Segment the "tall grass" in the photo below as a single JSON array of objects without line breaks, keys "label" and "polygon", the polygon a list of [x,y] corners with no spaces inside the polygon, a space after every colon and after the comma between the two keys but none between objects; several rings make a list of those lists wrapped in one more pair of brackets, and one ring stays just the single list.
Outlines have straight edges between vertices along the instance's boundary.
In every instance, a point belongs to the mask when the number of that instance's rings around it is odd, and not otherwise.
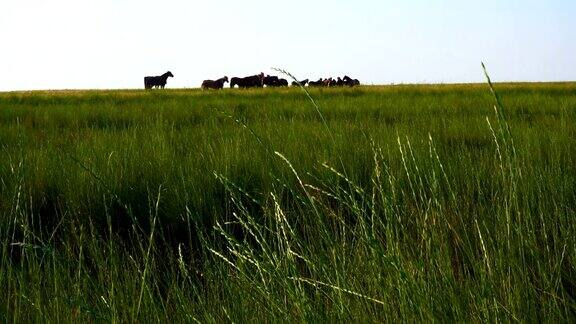
[{"label": "tall grass", "polygon": [[203,92],[197,90],[17,93],[0,94],[0,178],[0,247],[0,316],[7,321],[304,321],[469,321],[572,321],[576,314],[575,210],[576,100],[575,84],[496,84],[480,85],[363,87],[351,89],[311,89],[319,114],[298,89]]}]

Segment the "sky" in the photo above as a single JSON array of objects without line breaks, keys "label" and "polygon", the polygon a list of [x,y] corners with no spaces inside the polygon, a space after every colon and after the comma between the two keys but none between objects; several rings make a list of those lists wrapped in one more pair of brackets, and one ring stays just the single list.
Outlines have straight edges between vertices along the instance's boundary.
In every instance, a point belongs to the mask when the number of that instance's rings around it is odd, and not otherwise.
[{"label": "sky", "polygon": [[368,84],[484,82],[481,63],[485,63],[494,81],[576,81],[576,1],[572,0],[394,0],[284,0],[227,0],[211,1],[175,0],[1,0],[0,8],[0,91],[46,89],[80,89],[143,88],[143,76],[162,74],[169,70],[176,76],[168,81],[168,88],[198,88],[203,79],[251,75],[259,73],[276,74],[271,67],[286,69],[301,79],[348,75]]}]

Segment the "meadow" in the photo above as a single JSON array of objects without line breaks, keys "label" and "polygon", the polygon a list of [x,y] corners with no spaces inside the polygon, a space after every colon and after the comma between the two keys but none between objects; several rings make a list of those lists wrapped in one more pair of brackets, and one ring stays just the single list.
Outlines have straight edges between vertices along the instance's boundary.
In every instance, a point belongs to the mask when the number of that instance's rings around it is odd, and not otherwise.
[{"label": "meadow", "polygon": [[13,322],[132,321],[190,322],[395,321],[575,321],[576,310],[576,83],[536,83],[532,84],[494,84],[495,95],[488,84],[367,86],[333,89],[310,89],[310,97],[299,88],[207,91],[197,89],[0,92],[0,320]]}]

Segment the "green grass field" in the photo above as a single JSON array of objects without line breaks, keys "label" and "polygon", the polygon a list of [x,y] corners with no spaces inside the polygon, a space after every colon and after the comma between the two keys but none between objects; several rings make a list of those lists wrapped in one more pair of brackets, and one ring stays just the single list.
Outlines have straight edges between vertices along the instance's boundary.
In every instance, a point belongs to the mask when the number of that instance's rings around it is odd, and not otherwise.
[{"label": "green grass field", "polygon": [[576,83],[494,85],[502,102],[498,108],[488,85],[406,85],[310,90],[317,108],[301,89],[120,91],[77,91],[0,93],[0,320],[13,322],[132,321],[192,322],[305,321],[526,321],[571,322],[576,318]]}]

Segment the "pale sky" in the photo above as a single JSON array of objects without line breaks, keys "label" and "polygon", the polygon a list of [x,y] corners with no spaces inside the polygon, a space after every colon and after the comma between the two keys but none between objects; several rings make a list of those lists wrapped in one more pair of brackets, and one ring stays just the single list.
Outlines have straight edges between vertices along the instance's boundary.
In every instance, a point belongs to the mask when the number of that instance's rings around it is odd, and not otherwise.
[{"label": "pale sky", "polygon": [[203,79],[250,75],[262,72],[272,74],[271,67],[285,68],[302,79],[350,75],[366,84],[483,82],[480,62],[484,60],[494,81],[576,81],[576,0],[395,0],[285,0],[280,2],[269,0],[229,0],[207,1],[179,0],[1,0],[0,7],[0,91],[42,89],[143,88],[143,76],[161,74],[169,70],[176,76],[168,81],[168,88],[198,87]]}]

